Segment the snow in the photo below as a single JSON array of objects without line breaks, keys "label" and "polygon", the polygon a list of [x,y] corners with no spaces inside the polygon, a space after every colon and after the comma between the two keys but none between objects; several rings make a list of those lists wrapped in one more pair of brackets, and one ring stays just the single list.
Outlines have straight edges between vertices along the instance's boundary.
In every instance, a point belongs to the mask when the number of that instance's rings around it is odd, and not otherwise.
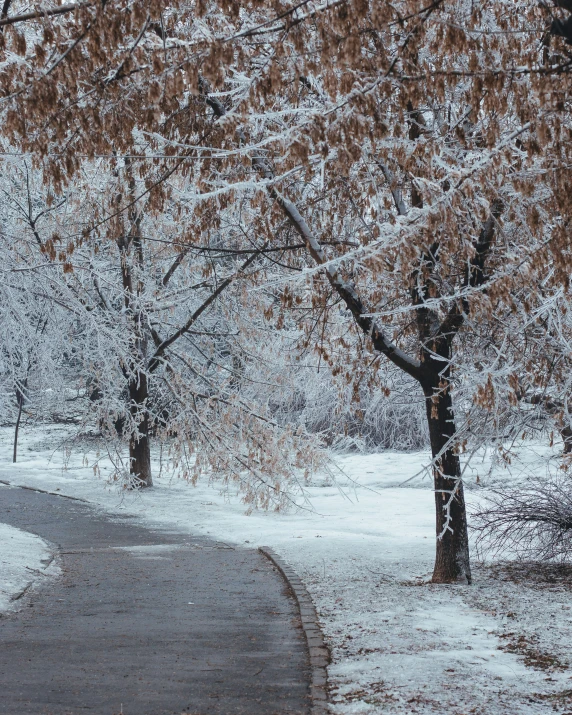
[{"label": "snow", "polygon": [[[42,539],[36,535],[0,522],[0,613],[13,609],[17,606],[18,598],[24,590],[34,585],[41,585],[46,578],[57,573],[57,566],[52,564],[52,552],[48,544]],[[7,487],[0,485],[0,489]]]},{"label": "snow", "polygon": [[[524,563],[474,563],[474,586],[441,586],[430,584],[435,537],[433,492],[422,476],[428,454],[387,452],[373,455],[344,455],[336,460],[345,474],[335,486],[325,475],[315,478],[308,490],[312,505],[285,513],[246,513],[239,496],[204,481],[195,486],[170,478],[164,461],[161,478],[156,460],[154,489],[140,493],[125,493],[106,481],[114,469],[107,457],[79,449],[68,453],[65,427],[23,429],[18,465],[9,464],[11,430],[0,430],[0,479],[86,499],[112,512],[128,511],[152,526],[211,536],[228,544],[251,548],[270,545],[296,569],[314,598],[333,657],[329,669],[333,715],[437,713],[504,715],[543,713],[572,713],[572,673],[569,644],[572,640],[572,569],[553,567],[531,570]],[[510,477],[491,467],[490,455],[482,455],[467,471],[468,485],[497,483]],[[536,447],[521,458],[529,470],[545,469],[548,448]],[[468,501],[474,503],[487,489],[468,490]],[[97,456],[100,475],[94,476],[93,463]]]}]

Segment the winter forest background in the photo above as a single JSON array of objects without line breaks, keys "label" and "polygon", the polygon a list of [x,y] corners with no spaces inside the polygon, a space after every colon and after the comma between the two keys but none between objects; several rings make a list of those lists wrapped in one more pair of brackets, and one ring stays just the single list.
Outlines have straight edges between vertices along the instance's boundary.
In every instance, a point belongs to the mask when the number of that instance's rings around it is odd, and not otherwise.
[{"label": "winter forest background", "polygon": [[250,508],[283,509],[303,495],[314,473],[329,467],[338,452],[431,449],[437,525],[434,583],[472,580],[462,475],[470,457],[486,447],[508,465],[518,441],[559,447],[551,465],[514,490],[499,486],[473,521],[485,540],[548,559],[568,557],[572,527],[572,486],[568,471],[572,449],[570,300],[572,195],[571,2],[329,0],[321,2],[95,0],[64,5],[4,0],[0,22],[0,252],[0,412],[2,423],[14,429],[14,462],[20,424],[69,423],[80,453],[86,440],[99,440],[116,465],[112,478],[129,490],[153,486],[152,448],[162,448],[171,472],[194,483],[202,479],[236,485]]}]

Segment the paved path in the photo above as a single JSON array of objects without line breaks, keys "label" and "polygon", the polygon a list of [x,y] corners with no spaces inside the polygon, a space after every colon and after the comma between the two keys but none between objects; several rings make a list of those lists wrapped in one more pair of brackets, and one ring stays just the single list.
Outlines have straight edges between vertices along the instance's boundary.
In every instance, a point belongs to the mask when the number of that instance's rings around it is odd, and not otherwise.
[{"label": "paved path", "polygon": [[149,529],[127,516],[112,516],[80,502],[16,488],[0,487],[0,521],[35,533],[60,547],[63,576],[25,597],[20,611],[0,618],[0,713],[8,715],[183,715],[279,715],[308,713],[308,667],[303,635],[294,601],[286,592],[281,578],[265,558],[253,550],[233,549],[202,537]]}]

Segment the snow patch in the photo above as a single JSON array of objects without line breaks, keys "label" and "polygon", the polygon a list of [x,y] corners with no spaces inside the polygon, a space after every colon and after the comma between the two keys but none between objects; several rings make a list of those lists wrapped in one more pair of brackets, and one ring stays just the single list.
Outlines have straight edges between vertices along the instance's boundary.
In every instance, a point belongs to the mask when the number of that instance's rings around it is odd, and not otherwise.
[{"label": "snow patch", "polygon": [[34,534],[22,530],[0,522],[0,612],[14,609],[24,591],[33,586],[41,586],[46,579],[57,574],[58,567],[53,564],[53,555],[48,544],[42,539]]}]

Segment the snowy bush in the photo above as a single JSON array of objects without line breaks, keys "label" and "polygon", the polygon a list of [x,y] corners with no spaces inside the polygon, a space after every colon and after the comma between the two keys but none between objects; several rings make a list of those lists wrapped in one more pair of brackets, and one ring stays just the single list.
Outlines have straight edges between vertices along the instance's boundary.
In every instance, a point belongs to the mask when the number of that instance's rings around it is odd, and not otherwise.
[{"label": "snowy bush", "polygon": [[544,561],[556,560],[561,561],[568,560],[572,554],[572,478],[569,474],[551,475],[545,479],[533,478],[518,489],[492,489],[483,505],[473,515],[473,527],[477,534],[477,547],[481,553],[513,553],[522,558]]}]

